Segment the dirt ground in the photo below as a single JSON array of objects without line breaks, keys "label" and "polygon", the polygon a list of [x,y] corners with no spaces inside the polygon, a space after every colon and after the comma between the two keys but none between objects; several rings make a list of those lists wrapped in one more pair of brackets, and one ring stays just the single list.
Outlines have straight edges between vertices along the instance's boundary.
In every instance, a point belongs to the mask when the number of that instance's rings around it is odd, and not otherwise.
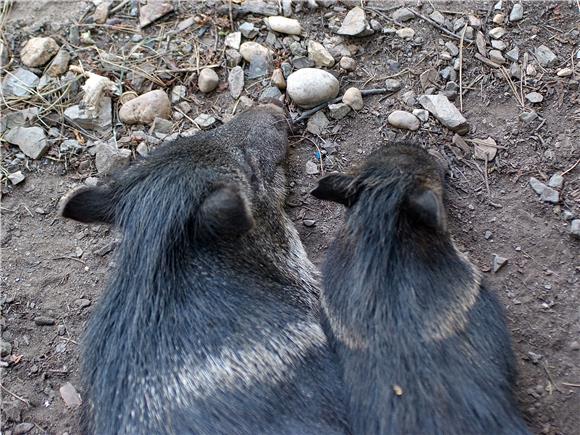
[{"label": "dirt ground", "polygon": [[[355,46],[356,73],[338,75],[342,91],[349,87],[380,88],[393,71],[389,69],[389,60],[399,61],[403,89],[395,95],[365,97],[365,108],[331,124],[319,137],[298,128],[292,139],[288,160],[289,197],[287,206],[312,260],[319,265],[343,213],[339,206],[318,201],[308,195],[320,175],[305,175],[306,161],[315,161],[317,148],[336,151],[321,161],[324,171],[349,170],[376,148],[395,140],[412,140],[437,153],[449,166],[449,207],[451,231],[457,244],[482,271],[505,305],[520,371],[517,395],[528,424],[535,434],[580,435],[580,241],[570,235],[566,212],[580,218],[580,165],[572,168],[580,157],[578,134],[578,77],[562,78],[547,70],[528,82],[525,91],[538,90],[545,100],[533,108],[541,116],[527,125],[517,118],[522,111],[503,75],[473,58],[474,46],[464,48],[463,85],[470,84],[463,98],[463,113],[472,126],[468,138],[494,138],[500,148],[495,160],[486,164],[452,144],[453,133],[431,119],[414,133],[390,128],[385,119],[392,110],[405,107],[400,94],[413,89],[420,96],[419,75],[429,67],[439,65],[440,40],[450,41],[440,30],[417,18],[407,23],[423,41],[414,45],[381,33],[348,41]],[[72,159],[59,157],[57,141],[44,159],[22,161],[19,166],[27,181],[14,187],[4,179],[2,186],[2,269],[1,276],[2,340],[11,344],[11,352],[2,358],[2,402],[1,433],[47,433],[51,434],[76,433],[76,411],[65,406],[58,389],[67,382],[78,387],[78,345],[86,321],[98,302],[114,260],[117,233],[105,226],[80,224],[58,218],[57,201],[65,193],[96,173],[94,158],[86,150]],[[546,43],[558,54],[558,66],[571,66],[578,48],[578,10],[575,2],[524,2],[525,19],[510,26],[504,41],[518,45],[522,53]],[[71,24],[77,24],[94,8],[90,2],[49,2],[45,8],[29,6],[35,2],[16,2],[4,32],[17,48],[31,36],[54,36],[66,42]],[[207,96],[200,93],[191,74],[174,74],[166,81],[168,92],[173,85],[186,84],[194,113],[214,113],[219,120],[229,120],[235,103],[224,86]],[[143,31],[145,38],[173,28],[178,21],[202,12],[219,24],[215,2],[178,2],[177,12]],[[309,38],[321,41],[332,32],[324,25],[329,13],[342,19],[347,12],[329,7],[295,13]],[[566,171],[558,205],[541,202],[528,183],[530,176],[546,181],[552,174]],[[450,17],[475,13],[490,24],[494,2],[431,2]],[[95,29],[93,35],[101,48],[119,53],[132,35],[104,27]],[[382,2],[367,6],[367,16],[387,26],[390,13],[380,11],[404,2]],[[269,80],[247,81],[244,94],[256,99]],[[104,73],[86,51],[73,52],[73,60],[82,59],[86,67]],[[8,167],[18,149],[3,143],[2,166]],[[491,270],[493,254],[508,258],[507,264],[494,274]],[[120,12],[121,25],[137,28],[137,19]],[[172,37],[186,42],[195,36],[187,30]],[[235,20],[259,23],[260,17],[251,15]],[[207,53],[207,61],[221,61],[219,52]],[[38,326],[41,316],[53,319],[55,324]],[[69,126],[60,129],[66,138],[76,137]],[[222,82],[228,76],[224,66],[216,70]],[[224,36],[210,27],[211,38]],[[187,128],[186,119],[177,128]],[[503,9],[509,14],[511,1]],[[119,128],[118,135],[130,133]]]}]

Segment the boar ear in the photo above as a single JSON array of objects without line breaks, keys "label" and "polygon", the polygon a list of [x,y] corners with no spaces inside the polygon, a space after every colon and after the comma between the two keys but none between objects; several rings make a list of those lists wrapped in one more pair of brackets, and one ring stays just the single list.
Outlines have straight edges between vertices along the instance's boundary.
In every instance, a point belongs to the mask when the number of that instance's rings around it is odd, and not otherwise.
[{"label": "boar ear", "polygon": [[431,189],[425,188],[418,188],[411,194],[409,196],[407,200],[407,206],[411,216],[421,223],[429,227],[443,231],[447,230],[446,213],[441,197]]},{"label": "boar ear", "polygon": [[198,217],[200,233],[211,237],[230,236],[240,235],[250,230],[254,226],[254,221],[247,198],[234,186],[227,185],[220,187],[209,194],[200,207],[200,213]]},{"label": "boar ear", "polygon": [[354,177],[338,173],[334,173],[322,177],[318,182],[318,186],[310,192],[312,195],[319,199],[336,202],[350,207],[355,200],[354,193],[351,188]]},{"label": "boar ear", "polygon": [[106,186],[97,186],[95,187],[82,187],[67,194],[60,200],[60,212],[61,216],[85,223],[105,223],[112,224],[114,220],[114,212],[115,204],[113,192],[111,188]]}]

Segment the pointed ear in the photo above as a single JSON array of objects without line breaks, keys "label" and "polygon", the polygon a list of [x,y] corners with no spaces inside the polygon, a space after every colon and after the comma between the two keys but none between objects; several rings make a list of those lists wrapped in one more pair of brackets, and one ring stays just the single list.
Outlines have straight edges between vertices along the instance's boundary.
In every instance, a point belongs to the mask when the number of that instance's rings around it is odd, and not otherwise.
[{"label": "pointed ear", "polygon": [[432,190],[427,188],[418,188],[408,197],[407,202],[408,211],[417,221],[429,227],[443,231],[447,231],[447,222],[445,209],[443,205],[441,197]]},{"label": "pointed ear", "polygon": [[310,192],[311,194],[317,198],[323,200],[333,201],[344,205],[348,207],[354,203],[355,197],[351,187],[354,177],[337,173],[332,173],[321,178],[318,182],[318,186]]},{"label": "pointed ear", "polygon": [[98,186],[94,187],[82,187],[66,194],[60,201],[60,215],[83,223],[105,223],[112,224],[114,220],[115,201],[112,189],[107,186]]},{"label": "pointed ear", "polygon": [[210,193],[201,205],[198,217],[198,226],[200,234],[212,237],[231,236],[238,236],[250,230],[254,225],[254,221],[248,201],[244,195],[234,186],[226,185],[219,188]]}]

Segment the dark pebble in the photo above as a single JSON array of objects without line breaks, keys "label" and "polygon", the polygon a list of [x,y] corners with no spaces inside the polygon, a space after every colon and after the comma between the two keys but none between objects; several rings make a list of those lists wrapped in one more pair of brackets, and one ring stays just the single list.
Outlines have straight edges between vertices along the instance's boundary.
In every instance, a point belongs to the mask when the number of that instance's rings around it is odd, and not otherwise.
[{"label": "dark pebble", "polygon": [[50,326],[55,324],[55,319],[45,316],[39,316],[34,319],[35,324],[39,326]]}]

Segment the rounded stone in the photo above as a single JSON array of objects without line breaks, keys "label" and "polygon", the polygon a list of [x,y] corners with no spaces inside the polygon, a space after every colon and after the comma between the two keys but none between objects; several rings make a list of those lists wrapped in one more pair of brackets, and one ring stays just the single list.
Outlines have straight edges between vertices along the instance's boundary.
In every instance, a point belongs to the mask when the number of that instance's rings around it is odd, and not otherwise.
[{"label": "rounded stone", "polygon": [[420,125],[420,121],[416,116],[411,113],[405,111],[397,110],[389,115],[387,119],[388,123],[392,126],[396,128],[404,129],[414,131],[419,129]]},{"label": "rounded stone", "polygon": [[347,56],[343,56],[340,61],[340,67],[346,71],[351,72],[355,70],[357,65],[356,61],[352,58]]},{"label": "rounded stone", "polygon": [[241,43],[240,49],[240,53],[244,60],[251,63],[256,57],[266,58],[269,54],[269,50],[261,44],[251,41],[247,42]]},{"label": "rounded stone", "polygon": [[342,102],[346,104],[354,110],[361,110],[363,107],[363,100],[361,92],[358,88],[354,87],[350,87],[343,95]]},{"label": "rounded stone", "polygon": [[20,54],[22,63],[29,67],[36,67],[44,65],[57,54],[59,50],[59,46],[53,38],[47,37],[36,37],[30,39],[22,49]]},{"label": "rounded stone", "polygon": [[219,78],[217,74],[213,69],[209,68],[203,68],[200,72],[198,79],[198,86],[201,92],[206,93],[212,92],[217,87],[219,82]]},{"label": "rounded stone", "polygon": [[119,119],[126,124],[138,124],[136,123],[148,124],[152,123],[157,116],[165,119],[169,119],[171,114],[171,106],[169,98],[163,90],[153,90],[137,97],[125,103],[119,110]]},{"label": "rounded stone", "polygon": [[311,108],[334,98],[338,95],[339,89],[339,82],[333,75],[328,72],[314,68],[303,68],[291,74],[287,80],[287,92],[294,103],[303,108]]},{"label": "rounded stone", "polygon": [[300,23],[295,19],[288,18],[280,16],[272,16],[264,19],[268,27],[272,30],[281,33],[293,35],[301,35],[302,29]]}]

